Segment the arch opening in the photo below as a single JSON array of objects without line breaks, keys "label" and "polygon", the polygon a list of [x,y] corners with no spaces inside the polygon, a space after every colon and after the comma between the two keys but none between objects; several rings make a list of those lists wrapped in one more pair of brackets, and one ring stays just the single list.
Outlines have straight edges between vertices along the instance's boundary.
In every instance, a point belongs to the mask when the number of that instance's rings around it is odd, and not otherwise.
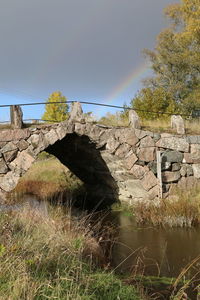
[{"label": "arch opening", "polygon": [[80,194],[74,201],[75,206],[83,206],[87,209],[102,209],[111,206],[113,203],[118,201],[118,188],[117,184],[111,174],[105,162],[101,156],[100,150],[96,149],[95,143],[91,142],[87,136],[80,136],[74,133],[68,135],[54,144],[47,147],[45,151],[53,155],[74,174],[84,183],[84,194]]}]

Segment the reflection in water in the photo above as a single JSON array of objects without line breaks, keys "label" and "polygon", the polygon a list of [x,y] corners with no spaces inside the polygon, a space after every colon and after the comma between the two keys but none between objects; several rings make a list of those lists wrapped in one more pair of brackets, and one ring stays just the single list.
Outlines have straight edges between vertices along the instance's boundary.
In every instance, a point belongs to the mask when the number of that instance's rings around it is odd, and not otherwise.
[{"label": "reflection in water", "polygon": [[37,196],[29,194],[24,194],[21,199],[20,203],[9,205],[0,205],[0,211],[6,212],[11,211],[15,211],[22,210],[25,208],[35,210],[40,213],[44,216],[48,216],[48,206],[46,201],[40,200],[39,200]]},{"label": "reflection in water", "polygon": [[110,215],[115,225],[119,226],[118,237],[118,242],[115,246],[113,252],[113,263],[116,268],[120,264],[118,270],[125,272],[126,271],[130,271],[136,263],[139,268],[145,268],[145,273],[151,275],[158,275],[172,277],[176,277],[184,267],[200,254],[200,228],[185,229],[183,228],[164,228],[166,229],[151,227],[138,227],[133,217],[123,215],[123,212],[115,213],[115,212]]}]

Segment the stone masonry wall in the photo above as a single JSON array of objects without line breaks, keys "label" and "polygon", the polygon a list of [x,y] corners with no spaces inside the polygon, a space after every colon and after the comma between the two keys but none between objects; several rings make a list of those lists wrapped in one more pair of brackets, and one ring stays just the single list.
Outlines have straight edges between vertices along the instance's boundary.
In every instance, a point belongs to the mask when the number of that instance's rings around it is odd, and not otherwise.
[{"label": "stone masonry wall", "polygon": [[[118,187],[118,195],[119,199],[131,203],[135,201],[144,201],[153,200],[159,197],[160,193],[160,187],[157,179],[156,152],[158,150],[162,151],[162,177],[164,197],[167,197],[173,186],[186,187],[192,187],[194,183],[200,179],[200,136],[177,136],[170,134],[162,134],[154,133],[137,129],[109,127],[97,124],[66,121],[58,124],[46,125],[34,128],[14,130],[4,130],[0,131],[0,195],[10,191],[16,186],[19,179],[28,169],[35,160],[38,154],[49,146],[61,140],[69,134],[76,134],[80,136],[87,136],[99,151]],[[98,175],[98,170],[96,170],[96,175]]]}]

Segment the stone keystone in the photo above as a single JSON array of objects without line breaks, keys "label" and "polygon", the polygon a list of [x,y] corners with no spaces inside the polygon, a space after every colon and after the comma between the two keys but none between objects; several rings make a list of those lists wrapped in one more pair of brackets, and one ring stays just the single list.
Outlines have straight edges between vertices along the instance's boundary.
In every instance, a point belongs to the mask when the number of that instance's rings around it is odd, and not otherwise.
[{"label": "stone keystone", "polygon": [[82,108],[80,102],[73,102],[71,105],[71,110],[70,114],[69,121],[85,122],[85,121]]}]

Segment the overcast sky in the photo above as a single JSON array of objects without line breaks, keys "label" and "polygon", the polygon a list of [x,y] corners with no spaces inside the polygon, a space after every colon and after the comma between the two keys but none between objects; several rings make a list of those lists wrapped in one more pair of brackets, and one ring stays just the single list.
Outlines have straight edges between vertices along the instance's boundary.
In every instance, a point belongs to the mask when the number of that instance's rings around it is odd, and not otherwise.
[{"label": "overcast sky", "polygon": [[[167,5],[178,1],[168,0],[0,0],[0,35],[1,39],[0,52],[0,104],[9,104],[40,101],[45,101],[53,91],[59,90],[70,100],[77,100],[102,102],[119,105],[130,101],[141,86],[140,80],[149,75],[142,52],[143,48],[154,48],[156,36],[161,30],[167,26],[167,21],[162,12]],[[31,112],[24,111],[27,118],[37,118],[41,113],[41,108],[32,107]],[[5,110],[0,109],[0,120],[6,119]],[[97,115],[105,111],[94,106],[93,110]]]}]

